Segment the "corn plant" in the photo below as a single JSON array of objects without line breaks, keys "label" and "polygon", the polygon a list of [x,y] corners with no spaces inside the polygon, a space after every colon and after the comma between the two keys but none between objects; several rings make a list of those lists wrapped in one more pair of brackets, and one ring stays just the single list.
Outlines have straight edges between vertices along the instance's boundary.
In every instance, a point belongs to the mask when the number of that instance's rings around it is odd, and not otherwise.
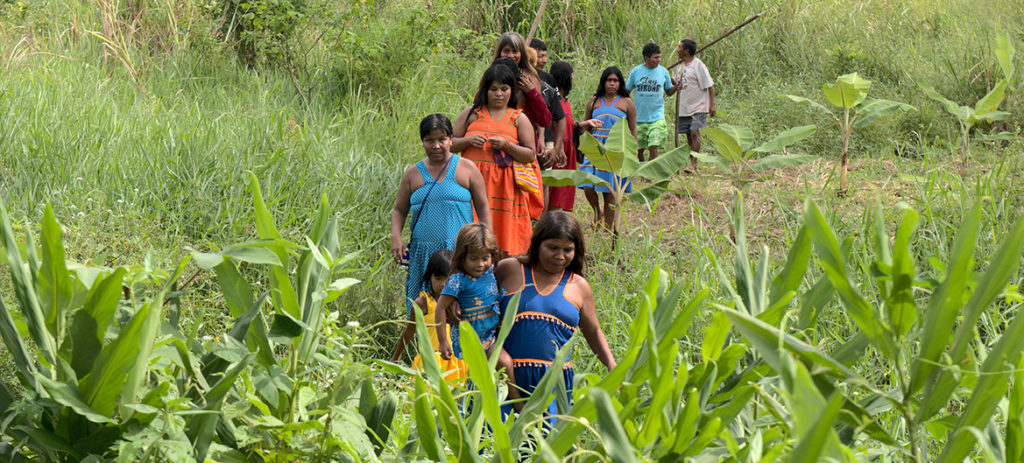
[{"label": "corn plant", "polygon": [[[1016,456],[1020,451],[1020,436],[1000,436],[994,414],[1001,399],[1010,391],[1015,408],[1006,421],[1019,427],[1019,389],[1009,390],[1009,381],[1024,349],[1024,317],[1014,314],[1004,333],[979,340],[974,325],[1005,288],[1024,251],[1024,219],[1018,220],[984,273],[972,274],[974,249],[979,234],[980,207],[973,207],[953,242],[944,277],[932,287],[917,274],[912,243],[919,220],[917,212],[901,204],[902,219],[894,237],[886,235],[880,207],[876,209],[872,245],[874,253],[869,276],[880,301],[872,304],[847,267],[848,245],[842,245],[816,205],[809,201],[805,209],[805,221],[780,275],[768,282],[766,251],[753,272],[750,265],[737,265],[736,287],[723,277],[736,307],[718,306],[750,346],[787,384],[804,375],[798,396],[830,414],[839,406],[836,428],[838,441],[828,435],[801,440],[789,453],[791,461],[808,461],[795,456],[818,438],[828,439],[824,447],[809,454],[847,459],[849,442],[861,432],[900,458],[921,461],[960,462],[978,445]],[[822,351],[809,336],[820,300],[829,299],[835,294],[858,330],[830,354]],[[797,329],[785,326],[789,306],[809,267],[812,247],[825,276],[800,297]],[[893,384],[874,384],[850,368],[865,358],[869,349],[877,353],[889,368]],[[879,417],[892,412],[902,420],[903,435],[894,435],[877,424]],[[815,436],[806,427],[809,414],[799,427],[794,415],[790,436]],[[777,416],[809,412],[792,403],[788,410],[778,407]],[[915,294],[925,288],[930,292],[922,311]],[[959,413],[944,410],[952,401],[962,404]],[[737,234],[742,238],[742,222],[737,222]],[[948,429],[944,436],[934,429]]]},{"label": "corn plant", "polygon": [[868,99],[867,95],[872,81],[860,77],[856,72],[838,76],[833,84],[823,84],[823,93],[828,102],[842,111],[838,116],[831,110],[818,102],[804,97],[793,95],[783,95],[788,99],[800,103],[805,103],[833,118],[840,131],[842,147],[840,162],[840,193],[847,192],[848,155],[850,138],[854,131],[867,126],[884,116],[900,110],[904,111],[917,110],[912,105],[883,99]]},{"label": "corn plant", "polygon": [[[655,201],[666,191],[670,180],[689,159],[689,146],[681,146],[659,156],[655,159],[643,162],[639,161],[635,155],[637,142],[629,132],[626,124],[617,124],[612,127],[606,143],[602,144],[588,132],[582,135],[579,148],[597,169],[612,172],[619,181],[615,186],[593,175],[579,171],[552,169],[543,171],[544,184],[550,186],[561,186],[587,184],[600,185],[608,187],[619,206],[627,199],[648,203]],[[627,182],[638,178],[650,180],[651,184],[626,194]],[[621,212],[616,210],[613,232],[617,234],[621,227]]]},{"label": "corn plant", "polygon": [[928,97],[942,104],[943,108],[957,119],[961,130],[959,155],[961,160],[960,173],[961,177],[966,177],[966,171],[970,150],[970,133],[973,128],[981,124],[1004,120],[1009,117],[1010,113],[998,110],[1015,75],[1015,50],[1012,44],[1008,32],[998,36],[996,40],[996,56],[1004,77],[998,81],[992,89],[972,107],[963,105],[959,105],[940,94],[936,89],[922,80],[917,81],[919,85]]}]

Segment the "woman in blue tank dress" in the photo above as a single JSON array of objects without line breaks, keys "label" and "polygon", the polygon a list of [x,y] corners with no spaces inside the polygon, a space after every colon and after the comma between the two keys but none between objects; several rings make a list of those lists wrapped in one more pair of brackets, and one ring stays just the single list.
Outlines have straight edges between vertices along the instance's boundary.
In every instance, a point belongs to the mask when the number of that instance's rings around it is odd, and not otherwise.
[{"label": "woman in blue tank dress", "polygon": [[[408,268],[405,297],[407,316],[414,320],[410,311],[423,286],[422,280],[428,260],[436,251],[453,248],[459,230],[466,224],[474,222],[474,209],[479,222],[491,228],[491,218],[483,177],[473,162],[464,160],[450,152],[453,130],[451,122],[442,114],[430,114],[420,122],[420,133],[426,157],[407,169],[401,181],[391,220],[391,254],[396,263],[402,263],[404,252],[408,251]],[[410,240],[406,251],[401,235],[406,219],[411,211]]]},{"label": "woman in blue tank dress", "polygon": [[[631,135],[636,139],[636,108],[624,85],[625,81],[621,72],[616,66],[605,68],[601,76],[598,87],[593,97],[586,107],[585,120],[596,119],[602,122],[600,127],[591,128],[592,135],[602,144],[606,142],[612,127],[625,117]],[[608,229],[614,230],[616,201],[608,187],[585,184],[580,186],[584,191],[587,200],[594,212],[593,226],[600,225],[602,218]],[[610,184],[615,185],[615,178],[611,172],[595,168],[589,159],[584,159],[578,170],[595,174]],[[605,206],[602,213],[597,193],[603,193]],[[625,192],[631,192],[631,185],[627,185]]]},{"label": "woman in blue tank dress", "polygon": [[[543,215],[534,228],[528,253],[522,256],[502,260],[494,271],[498,285],[508,293],[501,301],[501,308],[504,312],[514,293],[521,293],[518,310],[504,347],[512,358],[516,383],[529,396],[549,368],[561,368],[568,393],[567,398],[571,404],[574,373],[570,357],[564,365],[551,365],[556,353],[579,330],[593,353],[610,371],[616,364],[596,316],[592,289],[583,274],[586,262],[585,250],[581,228],[572,215],[561,211],[549,211]],[[547,407],[549,415],[557,415],[556,400]],[[503,411],[510,412],[510,407],[506,406]]]}]

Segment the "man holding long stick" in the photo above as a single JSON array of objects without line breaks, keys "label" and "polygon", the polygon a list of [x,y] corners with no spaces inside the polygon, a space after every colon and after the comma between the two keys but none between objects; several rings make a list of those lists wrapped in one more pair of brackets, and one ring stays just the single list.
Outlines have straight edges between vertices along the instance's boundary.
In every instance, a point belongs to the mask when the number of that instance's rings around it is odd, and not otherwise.
[{"label": "man holding long stick", "polygon": [[[699,130],[707,126],[707,117],[716,115],[714,83],[707,68],[701,60],[695,56],[696,50],[696,43],[689,38],[681,41],[677,49],[680,64],[672,80],[674,86],[678,88],[679,95],[677,99],[677,133],[686,135],[689,148],[694,152],[700,152],[701,144]],[[691,155],[690,160],[691,166],[683,171],[689,173],[696,173],[697,167],[697,159]]]}]

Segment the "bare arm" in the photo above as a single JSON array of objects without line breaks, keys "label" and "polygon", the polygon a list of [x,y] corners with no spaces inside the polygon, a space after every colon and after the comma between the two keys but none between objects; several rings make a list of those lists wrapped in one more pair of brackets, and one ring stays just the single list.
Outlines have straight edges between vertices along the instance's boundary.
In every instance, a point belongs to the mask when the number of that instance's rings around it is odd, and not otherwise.
[{"label": "bare arm", "polygon": [[437,325],[435,329],[437,333],[438,343],[438,350],[444,360],[448,360],[452,358],[453,354],[453,350],[449,339],[446,332],[447,320],[446,314],[449,306],[455,299],[452,295],[443,294],[438,298],[436,308],[434,321]]},{"label": "bare arm", "polygon": [[591,350],[606,367],[609,371],[615,368],[616,362],[612,355],[604,334],[597,319],[592,289],[584,278],[577,275],[578,280],[575,284],[580,286],[583,297],[583,304],[580,313],[580,319],[579,324],[581,331]]},{"label": "bare arm", "polygon": [[391,239],[390,252],[394,261],[400,263],[404,248],[401,236],[401,232],[406,220],[410,207],[411,185],[411,178],[410,174],[413,168],[409,168],[401,179],[399,189],[394,207],[392,211],[390,226],[391,232]]},{"label": "bare arm", "polygon": [[637,116],[635,105],[631,99],[626,99],[627,106],[627,110],[626,112],[629,129],[634,138],[637,138],[637,124],[636,120]]},{"label": "bare arm", "polygon": [[492,228],[492,222],[489,203],[487,198],[486,187],[481,173],[473,162],[465,159],[460,160],[466,163],[469,168],[470,185],[469,190],[471,194],[473,205],[478,221],[489,228]]},{"label": "bare arm", "polygon": [[593,118],[593,111],[598,97],[593,97],[587,105],[585,111],[585,115],[584,119],[589,120]]},{"label": "bare arm", "polygon": [[564,142],[564,136],[566,132],[566,122],[567,118],[564,117],[554,122],[554,146],[553,157],[554,165],[559,167],[564,166],[567,160],[564,151],[563,140]]},{"label": "bare arm", "polygon": [[709,96],[709,115],[713,117],[716,115],[716,110],[715,95],[714,86],[707,88]]},{"label": "bare arm", "polygon": [[481,135],[474,135],[466,138],[469,123],[475,120],[475,115],[472,111],[472,107],[466,107],[456,118],[453,128],[453,133],[452,144],[450,150],[455,153],[460,153],[470,146],[475,146],[479,148],[483,147],[486,138]]}]

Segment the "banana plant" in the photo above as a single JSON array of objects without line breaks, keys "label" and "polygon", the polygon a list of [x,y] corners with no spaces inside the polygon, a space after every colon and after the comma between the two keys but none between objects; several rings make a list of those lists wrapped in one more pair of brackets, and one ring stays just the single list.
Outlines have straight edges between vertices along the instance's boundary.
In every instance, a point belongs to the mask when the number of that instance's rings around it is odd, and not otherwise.
[{"label": "banana plant", "polygon": [[850,138],[854,131],[865,127],[882,117],[897,111],[917,110],[912,105],[883,99],[866,98],[872,82],[861,77],[856,73],[840,75],[833,83],[823,85],[824,96],[829,103],[840,110],[839,115],[818,102],[804,97],[788,94],[783,96],[793,101],[806,104],[832,118],[840,130],[842,149],[840,161],[840,193],[844,195],[847,190],[848,156]]},{"label": "banana plant", "polygon": [[966,177],[967,164],[970,153],[970,133],[972,129],[980,124],[1004,120],[1009,117],[1010,113],[998,110],[1015,75],[1015,50],[1012,44],[1008,32],[997,36],[995,53],[1004,78],[999,80],[991,90],[973,106],[959,105],[941,94],[933,87],[922,80],[917,81],[919,85],[928,97],[940,103],[947,112],[955,117],[960,125],[961,135],[959,155],[961,159],[960,173],[961,177]]},{"label": "banana plant", "polygon": [[816,126],[810,125],[800,126],[783,131],[768,142],[753,148],[754,133],[748,128],[723,124],[722,126],[705,129],[704,133],[712,142],[718,154],[692,153],[698,160],[712,164],[725,176],[730,179],[736,190],[743,190],[750,183],[759,179],[762,174],[774,168],[797,166],[815,160],[815,155],[771,154],[754,160],[754,155],[781,151],[785,152],[785,148],[813,135]]},{"label": "banana plant", "polygon": [[[592,174],[571,170],[550,169],[543,171],[542,175],[544,184],[550,186],[562,186],[588,184],[608,187],[619,206],[627,199],[648,203],[654,202],[667,190],[670,179],[689,161],[689,146],[681,146],[659,156],[653,160],[642,162],[636,158],[636,140],[628,130],[627,124],[614,124],[604,145],[589,133],[582,134],[579,150],[584,153],[597,169],[612,172],[620,181],[613,185]],[[628,193],[626,191],[630,181],[637,178],[651,180],[651,184]],[[613,232],[617,235],[621,227],[621,212],[616,210]]]}]

